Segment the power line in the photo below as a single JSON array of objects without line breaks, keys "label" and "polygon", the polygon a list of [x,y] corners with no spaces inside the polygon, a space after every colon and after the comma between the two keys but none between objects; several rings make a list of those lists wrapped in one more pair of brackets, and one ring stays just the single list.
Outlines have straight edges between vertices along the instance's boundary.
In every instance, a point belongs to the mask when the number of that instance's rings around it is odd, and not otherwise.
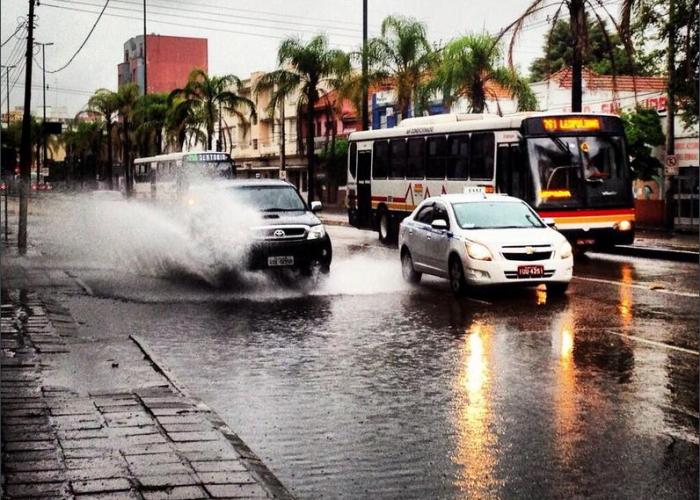
[{"label": "power line", "polygon": [[[230,15],[219,13],[214,14],[205,12],[203,16],[201,10],[184,9],[201,15],[188,15],[188,18],[209,23],[217,23],[229,25],[233,24],[244,27],[265,29],[288,32],[285,26],[271,26],[266,24],[262,24],[249,22],[235,22],[236,17]],[[324,30],[335,36],[352,39],[360,38],[350,34],[332,31],[326,26],[307,25],[318,29],[309,29],[297,28],[295,31],[310,34],[317,34],[320,30]],[[88,7],[98,7],[93,3],[77,0],[51,0],[65,5],[64,8],[72,8],[73,5],[80,5]],[[109,15],[115,16],[115,14],[110,14],[112,10],[141,14],[141,9],[125,7],[119,7],[111,6]],[[182,14],[174,13],[169,8],[170,12],[157,12],[153,14],[154,16],[167,17],[181,19]],[[133,3],[122,0],[114,0],[131,5],[138,5]],[[266,22],[271,22],[268,20],[258,18],[254,20]],[[232,19],[230,22],[226,18]],[[207,29],[212,29],[208,25]],[[334,30],[341,28],[332,28]],[[286,23],[289,24],[297,24],[295,23]]]},{"label": "power line", "polygon": [[26,24],[27,23],[23,22],[18,25],[18,26],[14,33],[8,37],[5,41],[0,44],[0,47],[3,47],[12,39],[19,33],[19,31],[25,28]]},{"label": "power line", "polygon": [[106,0],[104,5],[102,9],[89,32],[79,47],[67,63],[58,69],[51,71],[47,71],[48,73],[53,74],[57,73],[69,66],[81,51],[86,44],[89,39],[97,26],[105,11],[110,1],[111,0]]},{"label": "power line", "polygon": [[[194,26],[191,24],[178,23],[159,19],[155,19],[154,23],[189,28],[194,28],[205,29],[211,31],[251,36],[260,37],[267,39],[273,38],[282,40],[287,37],[266,33],[240,31],[220,28],[216,28],[211,26],[201,27],[203,26]],[[94,11],[69,7],[42,2],[42,6],[49,7],[76,12],[95,13]],[[140,20],[143,18],[113,13],[105,13],[106,16],[132,20]],[[335,43],[334,46],[353,47],[352,44]]]}]

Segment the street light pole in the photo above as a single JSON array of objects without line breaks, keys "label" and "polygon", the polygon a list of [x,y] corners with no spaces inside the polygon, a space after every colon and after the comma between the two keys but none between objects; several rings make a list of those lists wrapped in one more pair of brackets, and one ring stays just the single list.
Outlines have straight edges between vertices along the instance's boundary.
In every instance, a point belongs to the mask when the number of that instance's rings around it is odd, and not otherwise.
[{"label": "street light pole", "polygon": [[17,65],[12,65],[8,66],[4,65],[1,65],[2,68],[6,68],[6,92],[7,104],[6,102],[7,110],[7,115],[6,117],[7,121],[7,125],[8,131],[10,126],[10,93],[9,78],[9,74],[10,70],[15,68]]},{"label": "street light pole", "polygon": [[54,45],[52,42],[46,43],[35,42],[35,45],[40,45],[42,48],[42,69],[43,75],[42,79],[43,101],[43,117],[41,131],[43,153],[41,166],[37,160],[37,188],[38,188],[41,176],[40,171],[41,168],[47,168],[47,156],[46,123],[46,86],[45,77],[46,73],[45,54],[45,47]]},{"label": "street light pole", "polygon": [[147,82],[148,84],[147,69],[147,36],[146,13],[146,0],[143,0],[143,51],[144,73],[144,95],[148,95],[148,89]]},{"label": "street light pole", "polygon": [[368,130],[369,126],[368,85],[368,72],[367,49],[368,28],[367,23],[368,18],[367,7],[367,0],[363,0],[363,38],[362,61],[362,130]]}]

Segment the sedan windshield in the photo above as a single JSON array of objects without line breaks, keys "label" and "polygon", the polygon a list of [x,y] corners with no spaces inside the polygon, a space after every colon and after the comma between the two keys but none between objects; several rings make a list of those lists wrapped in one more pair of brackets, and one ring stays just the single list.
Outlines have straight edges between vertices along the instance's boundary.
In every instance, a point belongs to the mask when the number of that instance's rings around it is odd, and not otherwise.
[{"label": "sedan windshield", "polygon": [[541,228],[545,227],[537,215],[524,203],[508,202],[466,202],[464,203],[453,203],[453,208],[459,226],[464,229],[529,228]]},{"label": "sedan windshield", "polygon": [[290,186],[242,186],[234,189],[235,196],[241,201],[252,208],[263,212],[284,211],[305,211],[306,207],[303,201],[294,188]]}]

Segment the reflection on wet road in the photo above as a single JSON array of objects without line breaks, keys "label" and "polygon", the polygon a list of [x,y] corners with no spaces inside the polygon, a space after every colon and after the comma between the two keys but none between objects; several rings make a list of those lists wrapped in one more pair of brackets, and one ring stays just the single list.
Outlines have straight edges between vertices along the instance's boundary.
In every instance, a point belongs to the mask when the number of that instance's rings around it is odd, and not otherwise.
[{"label": "reflection on wet road", "polygon": [[178,378],[222,416],[299,498],[416,498],[513,497],[556,498],[578,496],[633,498],[698,498],[698,325],[697,266],[595,255],[577,264],[577,274],[566,299],[551,300],[544,290],[513,290],[455,299],[442,280],[427,278],[418,288],[403,285],[395,253],[383,249],[339,250],[330,280],[317,292],[281,290],[269,283],[255,291],[219,290],[136,275],[116,277],[101,270],[79,272],[98,297],[65,296],[66,303],[87,330],[110,328],[117,333],[140,335],[165,361]]}]

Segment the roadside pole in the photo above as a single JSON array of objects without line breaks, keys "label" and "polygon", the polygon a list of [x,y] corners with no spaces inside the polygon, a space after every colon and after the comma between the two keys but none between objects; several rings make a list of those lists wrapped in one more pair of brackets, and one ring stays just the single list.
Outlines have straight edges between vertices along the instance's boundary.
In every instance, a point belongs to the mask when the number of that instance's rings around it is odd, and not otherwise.
[{"label": "roadside pole", "polygon": [[29,0],[28,29],[26,53],[24,108],[20,153],[19,221],[18,226],[18,251],[20,255],[25,255],[27,250],[27,236],[28,200],[30,191],[31,173],[31,117],[30,113],[31,101],[32,67],[34,24],[34,14],[35,0]]},{"label": "roadside pole", "polygon": [[368,94],[369,90],[368,73],[367,47],[368,27],[367,0],[363,0],[363,28],[362,63],[362,130],[369,130],[369,115]]}]

